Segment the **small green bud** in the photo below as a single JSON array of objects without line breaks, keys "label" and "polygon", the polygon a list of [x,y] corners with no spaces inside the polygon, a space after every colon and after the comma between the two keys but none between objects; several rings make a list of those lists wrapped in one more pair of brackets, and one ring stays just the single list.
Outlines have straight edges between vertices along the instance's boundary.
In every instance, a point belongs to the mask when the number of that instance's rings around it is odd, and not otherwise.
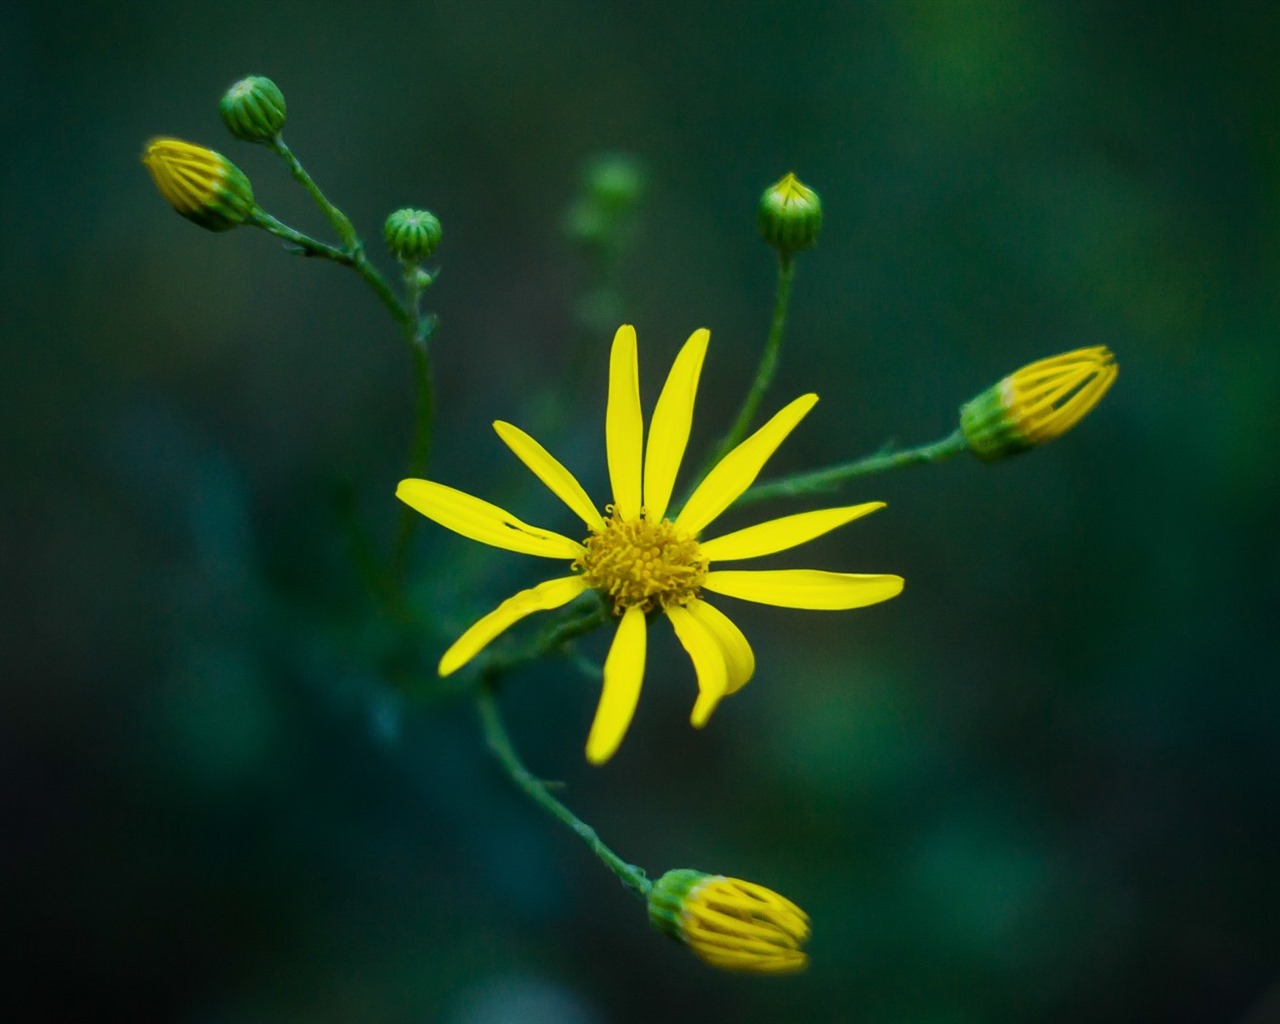
[{"label": "small green bud", "polygon": [[642,165],[632,156],[619,153],[607,153],[595,157],[588,165],[584,176],[587,189],[595,205],[607,213],[614,214],[630,209],[638,203],[645,189],[645,175]]},{"label": "small green bud", "polygon": [[430,258],[442,240],[442,228],[438,219],[430,211],[406,208],[394,212],[388,216],[384,226],[384,236],[390,252],[399,260],[406,262],[416,262]]},{"label": "small green bud", "polygon": [[820,198],[817,193],[800,182],[793,173],[789,173],[764,191],[759,204],[757,223],[762,238],[771,246],[784,255],[812,247],[817,241],[822,223],[822,210]]},{"label": "small green bud", "polygon": [[584,166],[580,180],[579,191],[563,217],[563,229],[568,237],[588,249],[600,250],[621,247],[627,239],[633,226],[634,218],[646,188],[646,174],[642,163],[634,157],[623,153],[602,153],[591,158]]},{"label": "small green bud", "polygon": [[248,179],[234,164],[215,151],[177,139],[157,138],[149,141],[143,160],[161,194],[178,213],[209,230],[222,231],[243,224],[256,209],[252,188]]},{"label": "small green bud", "polygon": [[283,127],[286,116],[286,103],[282,92],[271,79],[261,76],[248,76],[233,84],[220,99],[219,108],[222,117],[232,135],[244,141],[262,143],[268,142],[277,136]]}]

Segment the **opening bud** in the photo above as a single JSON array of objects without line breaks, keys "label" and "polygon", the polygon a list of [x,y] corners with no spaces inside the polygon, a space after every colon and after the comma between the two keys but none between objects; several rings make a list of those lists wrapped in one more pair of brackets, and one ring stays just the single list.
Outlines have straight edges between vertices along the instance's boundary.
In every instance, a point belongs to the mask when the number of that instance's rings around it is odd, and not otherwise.
[{"label": "opening bud", "polygon": [[234,164],[215,151],[174,138],[157,138],[150,141],[142,159],[160,193],[178,213],[207,229],[217,231],[227,230],[244,223],[256,209],[252,188],[248,179]]},{"label": "opening bud", "polygon": [[384,236],[390,252],[400,261],[413,263],[430,258],[442,240],[442,228],[438,219],[430,211],[406,208],[394,212],[388,216],[384,226]]},{"label": "opening bud", "polygon": [[244,141],[262,143],[268,142],[279,134],[286,120],[286,103],[282,92],[271,79],[261,76],[248,76],[238,81],[229,88],[220,100],[219,111],[231,134]]},{"label": "opening bud", "polygon": [[1118,375],[1115,357],[1105,345],[1076,350],[1034,362],[1015,371],[961,407],[960,425],[971,451],[985,461],[995,461],[1049,442],[1071,429],[1098,404]]},{"label": "opening bud", "polygon": [[807,966],[808,958],[801,948],[811,935],[808,916],[796,905],[770,889],[743,880],[686,869],[675,869],[664,874],[653,886],[648,897],[649,920],[655,928],[689,947],[705,963],[726,970],[773,974],[796,972]]},{"label": "opening bud", "polygon": [[789,173],[764,191],[759,204],[757,222],[762,239],[781,253],[787,254],[809,248],[817,242],[822,223],[821,200],[817,193],[800,182],[793,173]]}]

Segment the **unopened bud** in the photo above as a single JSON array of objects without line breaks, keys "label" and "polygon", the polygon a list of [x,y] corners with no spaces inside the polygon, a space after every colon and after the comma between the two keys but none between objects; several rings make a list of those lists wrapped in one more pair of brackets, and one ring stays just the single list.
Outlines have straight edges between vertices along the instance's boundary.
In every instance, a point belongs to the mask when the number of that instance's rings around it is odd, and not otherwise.
[{"label": "unopened bud", "polygon": [[261,76],[248,76],[238,81],[229,88],[220,100],[219,109],[226,126],[234,136],[244,141],[262,143],[275,138],[283,127],[286,117],[286,103],[282,92],[271,79]]},{"label": "unopened bud", "polygon": [[252,188],[248,178],[232,163],[216,151],[173,138],[155,138],[148,143],[143,159],[158,190],[177,212],[201,226],[214,231],[226,230],[244,223],[256,208]]},{"label": "unopened bud", "polygon": [[822,223],[821,201],[817,193],[800,182],[793,173],[789,173],[764,191],[760,199],[757,222],[761,236],[770,246],[785,254],[809,248],[817,242]]}]

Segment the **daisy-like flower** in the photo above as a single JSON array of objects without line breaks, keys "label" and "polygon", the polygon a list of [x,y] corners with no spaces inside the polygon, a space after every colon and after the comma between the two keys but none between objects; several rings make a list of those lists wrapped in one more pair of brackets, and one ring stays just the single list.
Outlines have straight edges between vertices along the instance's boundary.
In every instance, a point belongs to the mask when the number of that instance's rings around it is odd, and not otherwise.
[{"label": "daisy-like flower", "polygon": [[611,351],[606,420],[606,454],[614,500],[601,511],[570,472],[527,433],[501,420],[493,427],[515,455],[583,521],[590,534],[582,541],[528,525],[502,508],[434,481],[402,480],[396,496],[427,517],[471,540],[530,555],[570,561],[570,571],[514,595],[468,628],[445,652],[437,669],[442,677],[457,671],[510,626],[534,612],[559,608],[593,587],[611,602],[619,624],[604,665],[602,694],[586,746],[587,760],[599,765],[615,754],[638,704],[646,657],[646,618],[651,614],[664,613],[693,663],[699,688],[690,723],[701,728],[722,698],[741,688],[754,675],[754,654],[744,635],[725,614],[702,598],[703,591],[770,605],[804,609],[841,610],[871,605],[896,596],[904,585],[900,576],[838,573],[809,569],[743,571],[711,567],[790,549],[884,506],[880,501],[789,515],[708,540],[700,540],[703,530],[749,488],[768,459],[818,400],[814,393],[795,399],[721,460],[707,475],[673,519],[667,516],[677,474],[688,442],[697,387],[710,335],[706,329],[695,331],[678,354],[655,406],[646,446],[639,390],[637,344],[633,326],[619,327]]}]

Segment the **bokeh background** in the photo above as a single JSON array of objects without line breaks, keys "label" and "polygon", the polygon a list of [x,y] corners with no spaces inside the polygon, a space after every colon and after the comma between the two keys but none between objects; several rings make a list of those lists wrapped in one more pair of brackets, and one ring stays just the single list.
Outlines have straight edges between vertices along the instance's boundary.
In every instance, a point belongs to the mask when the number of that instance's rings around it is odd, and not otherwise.
[{"label": "bokeh background", "polygon": [[[4,665],[0,735],[7,1020],[592,1024],[663,1021],[1054,1022],[1259,1022],[1280,1020],[1280,699],[1276,692],[1277,322],[1280,269],[1279,18],[1275,4],[1026,3],[310,2],[124,3],[16,4],[0,13],[4,228]],[[1045,449],[993,467],[968,458],[862,481],[841,496],[890,508],[810,547],[805,564],[906,576],[902,598],[859,613],[824,615],[734,605],[759,654],[759,675],[697,734],[686,726],[694,676],[672,639],[657,641],[638,717],[619,756],[595,770],[580,755],[597,692],[563,661],[512,677],[502,699],[522,754],[624,856],[657,873],[679,865],[744,876],[785,891],[814,916],[811,969],[787,980],[719,975],[647,928],[642,909],[575,839],[515,793],[484,751],[471,702],[423,673],[462,624],[538,576],[539,566],[423,526],[415,553],[413,630],[383,614],[355,567],[361,542],[386,550],[413,409],[406,354],[390,323],[354,274],[288,256],[261,232],[204,233],[165,207],[137,159],[148,136],[168,133],[219,147],[241,166],[272,213],[322,235],[324,223],[267,152],[229,139],[215,112],[220,91],[246,72],[272,75],[289,97],[288,141],[383,258],[378,225],[394,206],[426,204],[444,221],[436,366],[441,394],[433,474],[562,530],[569,526],[487,428],[497,416],[527,425],[602,494],[606,330],[582,330],[592,267],[561,227],[592,154],[621,150],[644,162],[649,188],[621,268],[617,315],[637,323],[648,396],[691,329],[714,331],[694,440],[706,447],[727,424],[750,378],[772,307],[773,260],[753,232],[755,197],[787,169],[821,190],[828,218],[819,247],[802,259],[773,407],[810,388],[824,399],[769,469],[776,475],[949,433],[958,404],[1021,363],[1082,344],[1110,344],[1121,362],[1119,384],[1077,432]]]}]

